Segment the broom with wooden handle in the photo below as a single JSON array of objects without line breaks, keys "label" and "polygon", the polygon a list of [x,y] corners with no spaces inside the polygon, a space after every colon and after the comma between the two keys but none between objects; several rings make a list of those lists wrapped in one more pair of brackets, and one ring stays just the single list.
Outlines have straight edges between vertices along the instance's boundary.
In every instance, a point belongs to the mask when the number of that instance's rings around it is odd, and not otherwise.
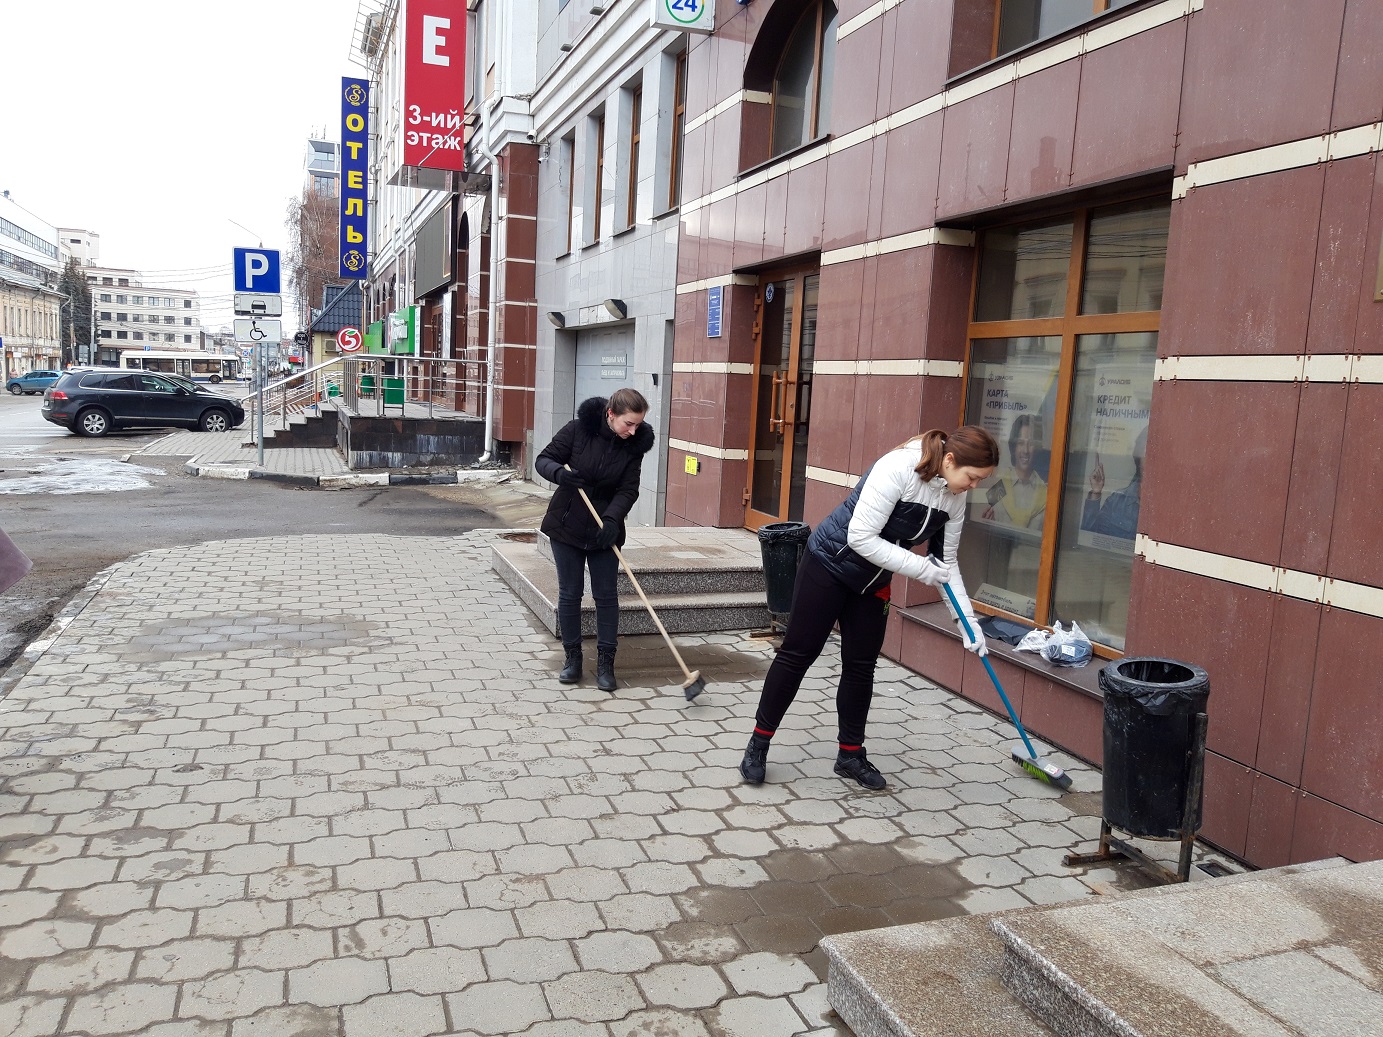
[{"label": "broom with wooden handle", "polygon": [[[617,545],[612,545],[612,549],[675,659],[686,679],[682,685],[685,697],[689,701],[694,700],[705,688],[705,681],[698,672],[689,669],[639,583],[634,573]],[[584,489],[578,487],[577,491],[600,528],[604,528],[604,522],[592,503]]]}]

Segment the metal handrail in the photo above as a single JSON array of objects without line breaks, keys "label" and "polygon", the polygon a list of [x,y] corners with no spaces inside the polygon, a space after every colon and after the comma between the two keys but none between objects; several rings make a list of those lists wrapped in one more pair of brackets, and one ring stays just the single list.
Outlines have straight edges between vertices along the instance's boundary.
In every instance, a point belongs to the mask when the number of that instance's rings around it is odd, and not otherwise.
[{"label": "metal handrail", "polygon": [[[247,399],[247,414],[249,428],[256,428],[256,411],[262,395],[265,417],[278,412],[281,421],[280,428],[287,428],[289,413],[298,413],[320,402],[325,391],[327,369],[341,365],[348,358],[336,357],[293,374],[271,384],[264,385],[259,392],[252,392]],[[289,404],[291,395],[293,405],[291,410]]]},{"label": "metal handrail", "polygon": [[[336,399],[351,412],[361,414],[373,409],[375,416],[384,416],[390,407],[411,404],[426,406],[429,418],[434,416],[438,406],[450,412],[483,417],[485,401],[485,360],[478,358],[443,359],[366,355],[334,357],[263,387],[264,415],[276,419],[269,427],[280,430],[288,428],[290,415],[302,413]],[[247,399],[248,427],[256,428],[256,409],[261,393],[252,393]],[[391,361],[398,365],[394,374],[385,375],[385,363]],[[334,383],[338,394],[334,398],[329,387]],[[386,379],[400,381],[402,385],[386,384]],[[402,399],[394,398],[401,387]]]},{"label": "metal handrail", "polygon": [[[345,383],[342,387],[343,404],[357,414],[373,408],[375,416],[385,416],[391,407],[412,404],[426,407],[428,416],[432,418],[439,407],[450,412],[482,417],[484,405],[484,360],[468,358],[451,359],[375,356],[351,357],[345,368]],[[385,374],[383,363],[392,359],[397,366],[392,374]],[[402,400],[395,395],[402,389]]]}]

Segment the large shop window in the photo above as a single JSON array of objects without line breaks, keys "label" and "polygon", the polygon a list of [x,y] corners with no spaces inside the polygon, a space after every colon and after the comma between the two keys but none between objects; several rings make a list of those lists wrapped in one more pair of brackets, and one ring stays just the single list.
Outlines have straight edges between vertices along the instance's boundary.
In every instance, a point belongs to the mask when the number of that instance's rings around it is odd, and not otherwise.
[{"label": "large shop window", "polygon": [[981,240],[965,399],[965,421],[986,427],[1001,442],[1001,463],[994,477],[972,494],[960,561],[975,599],[994,610],[1046,625],[1076,621],[1108,655],[1122,651],[1125,640],[1135,532],[1137,527],[1171,206],[1160,199],[1133,202],[985,232]]},{"label": "large shop window", "polygon": [[772,157],[804,145],[827,131],[833,80],[837,9],[832,0],[819,0],[809,6],[795,26],[782,53],[773,82],[772,99]]},{"label": "large shop window", "polygon": [[1104,12],[1126,6],[1136,0],[999,0],[996,56],[1005,54],[1034,42],[1056,35]]}]

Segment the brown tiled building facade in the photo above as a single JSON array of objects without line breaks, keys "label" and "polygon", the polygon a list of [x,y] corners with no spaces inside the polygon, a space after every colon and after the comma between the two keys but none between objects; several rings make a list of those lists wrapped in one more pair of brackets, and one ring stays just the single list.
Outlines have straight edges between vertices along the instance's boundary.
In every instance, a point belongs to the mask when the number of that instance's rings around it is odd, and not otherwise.
[{"label": "brown tiled building facade", "polygon": [[[820,521],[883,451],[922,429],[975,421],[998,434],[1005,458],[994,481],[973,494],[961,558],[968,585],[985,610],[1041,622],[1077,620],[1106,655],[1160,655],[1201,664],[1212,677],[1204,836],[1254,864],[1383,856],[1383,308],[1377,299],[1383,218],[1383,0],[1090,0],[1090,11],[1032,0],[719,0],[715,34],[692,39],[689,57],[666,522],[750,528],[775,520]],[[964,653],[929,589],[896,582],[887,653],[949,687],[998,707],[979,661]],[[999,659],[996,665],[1026,724],[1083,757],[1101,760],[1101,706],[1091,673],[1069,677]]]}]

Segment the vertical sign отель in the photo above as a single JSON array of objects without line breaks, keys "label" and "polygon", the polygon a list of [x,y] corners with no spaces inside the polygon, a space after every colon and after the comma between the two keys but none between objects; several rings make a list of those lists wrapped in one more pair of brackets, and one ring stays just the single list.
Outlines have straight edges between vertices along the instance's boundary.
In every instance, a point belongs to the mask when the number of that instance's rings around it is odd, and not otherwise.
[{"label": "vertical sign \u043e\u0442\u0435\u043b\u044c", "polygon": [[403,0],[404,41],[403,114],[403,166],[456,171],[464,170],[465,33],[466,0]]},{"label": "vertical sign \u043e\u0442\u0435\u043b\u044c", "polygon": [[339,239],[339,276],[344,279],[363,280],[367,278],[367,199],[369,120],[369,85],[366,79],[342,78],[342,140]]}]

